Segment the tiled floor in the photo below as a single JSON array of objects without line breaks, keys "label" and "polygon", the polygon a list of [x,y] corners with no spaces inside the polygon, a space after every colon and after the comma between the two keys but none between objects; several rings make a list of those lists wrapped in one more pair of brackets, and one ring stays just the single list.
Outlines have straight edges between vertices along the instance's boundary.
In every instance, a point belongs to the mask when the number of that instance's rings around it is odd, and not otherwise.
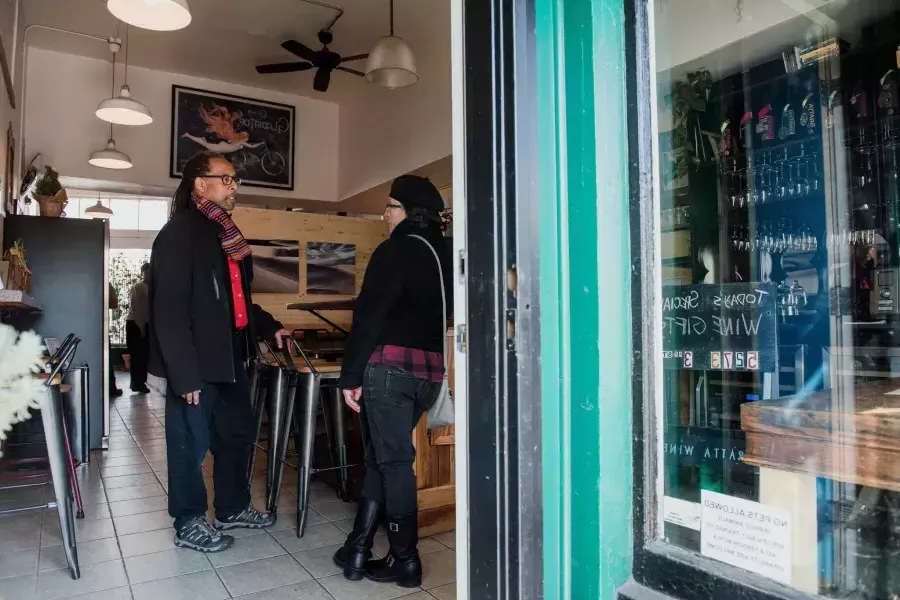
[{"label": "tiled floor", "polygon": [[[77,522],[78,552],[83,575],[76,581],[71,579],[62,550],[58,518],[55,510],[33,511],[0,517],[0,600],[49,600],[67,598],[82,600],[216,600],[236,598],[247,600],[388,600],[400,597],[410,600],[456,600],[454,535],[450,533],[422,540],[419,546],[425,573],[423,590],[405,590],[392,585],[346,581],[330,559],[352,524],[355,506],[340,502],[329,488],[319,484],[313,488],[309,523],[304,538],[296,538],[293,513],[295,473],[286,468],[278,524],[267,531],[239,531],[235,547],[220,554],[206,555],[174,547],[171,521],[166,511],[167,484],[164,429],[164,401],[157,395],[118,398],[111,415],[110,451],[95,456],[79,475],[87,518]],[[48,493],[47,487],[16,491],[0,491],[0,508],[36,503],[34,499]],[[252,485],[254,506],[263,508],[264,480],[259,472]],[[376,540],[375,554],[383,555],[388,544],[383,531]],[[205,464],[211,503],[211,456]]]}]

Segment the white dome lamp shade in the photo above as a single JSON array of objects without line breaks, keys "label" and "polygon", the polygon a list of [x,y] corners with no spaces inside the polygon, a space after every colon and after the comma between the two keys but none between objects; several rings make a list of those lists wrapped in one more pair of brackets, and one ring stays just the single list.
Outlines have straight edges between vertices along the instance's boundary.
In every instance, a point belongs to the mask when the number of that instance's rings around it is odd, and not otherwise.
[{"label": "white dome lamp shade", "polygon": [[149,108],[131,97],[130,89],[127,84],[122,86],[118,96],[100,101],[95,114],[100,119],[114,124],[132,126],[140,126],[152,123],[153,119]]},{"label": "white dome lamp shade", "polygon": [[102,168],[119,170],[132,168],[133,164],[129,156],[121,151],[117,150],[114,139],[109,138],[106,148],[93,152],[89,160],[90,165]]},{"label": "white dome lamp shade", "polygon": [[191,23],[192,18],[187,0],[107,0],[107,7],[111,14],[125,23],[141,28],[156,31],[173,31],[185,28]]},{"label": "white dome lamp shade", "polygon": [[390,35],[380,39],[370,52],[367,60],[365,77],[370,83],[391,89],[406,87],[417,83],[419,79],[414,56],[406,41],[394,35],[394,15],[393,0],[390,0]]},{"label": "white dome lamp shade", "polygon": [[84,216],[97,219],[102,219],[107,220],[114,216],[114,212],[111,209],[104,206],[98,198],[98,201],[92,206],[86,209],[84,213]]}]

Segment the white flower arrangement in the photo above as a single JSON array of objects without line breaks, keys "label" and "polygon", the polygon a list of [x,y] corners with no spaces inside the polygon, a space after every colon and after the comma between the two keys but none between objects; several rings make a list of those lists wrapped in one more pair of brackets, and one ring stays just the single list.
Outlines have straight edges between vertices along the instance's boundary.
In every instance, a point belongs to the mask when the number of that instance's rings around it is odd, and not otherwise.
[{"label": "white flower arrangement", "polygon": [[43,383],[35,374],[40,372],[43,365],[42,355],[45,349],[40,337],[32,331],[19,332],[9,325],[0,324],[0,441],[5,440],[8,432],[14,424],[31,418],[30,408],[37,408],[45,391]]}]

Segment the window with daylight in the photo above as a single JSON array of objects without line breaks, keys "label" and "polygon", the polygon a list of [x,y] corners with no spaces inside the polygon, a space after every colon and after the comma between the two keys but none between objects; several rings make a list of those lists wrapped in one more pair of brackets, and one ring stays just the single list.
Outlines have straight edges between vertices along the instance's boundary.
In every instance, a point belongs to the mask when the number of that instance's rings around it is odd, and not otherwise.
[{"label": "window with daylight", "polygon": [[[165,198],[137,197],[136,196],[110,197],[105,196],[100,198],[102,204],[113,211],[113,215],[110,220],[110,227],[111,231],[120,230],[143,231],[157,231],[164,225],[168,218],[169,208],[169,200]],[[99,197],[95,194],[81,196],[75,195],[70,197],[65,211],[68,217],[87,218],[84,213],[89,208],[97,203]]]},{"label": "window with daylight", "polygon": [[813,1],[657,0],[654,10],[654,45],[660,261],[652,266],[657,282],[656,325],[662,341],[661,384],[647,400],[657,442],[647,489],[656,489],[654,531],[662,541],[807,593],[836,598],[885,599],[900,597],[900,2],[893,0]]}]

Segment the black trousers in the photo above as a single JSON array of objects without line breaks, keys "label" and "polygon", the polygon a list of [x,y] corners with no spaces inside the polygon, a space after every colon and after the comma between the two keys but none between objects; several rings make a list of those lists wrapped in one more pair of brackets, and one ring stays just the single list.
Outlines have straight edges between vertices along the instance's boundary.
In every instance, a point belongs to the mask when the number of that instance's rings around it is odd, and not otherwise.
[{"label": "black trousers", "polygon": [[133,391],[146,385],[147,377],[147,365],[149,357],[149,338],[141,329],[135,321],[129,320],[126,323],[126,344],[131,357],[130,364],[130,386]]},{"label": "black trousers", "polygon": [[204,383],[201,389],[198,405],[188,404],[169,387],[166,397],[166,431],[169,493],[168,500],[169,513],[175,520],[176,531],[190,518],[206,515],[207,509],[207,492],[203,481],[202,464],[208,450],[213,453],[214,504],[216,516],[222,518],[241,512],[250,505],[250,495],[246,472],[251,446],[255,441],[254,419],[250,406],[249,382],[242,362],[236,360],[234,384]]},{"label": "black trousers", "polygon": [[388,518],[400,517],[417,511],[416,478],[413,469],[415,450],[412,443],[411,434],[422,415],[435,403],[442,384],[413,377],[400,369],[380,364],[369,363],[365,371],[361,408],[361,418],[366,468],[363,497],[383,503]]}]

